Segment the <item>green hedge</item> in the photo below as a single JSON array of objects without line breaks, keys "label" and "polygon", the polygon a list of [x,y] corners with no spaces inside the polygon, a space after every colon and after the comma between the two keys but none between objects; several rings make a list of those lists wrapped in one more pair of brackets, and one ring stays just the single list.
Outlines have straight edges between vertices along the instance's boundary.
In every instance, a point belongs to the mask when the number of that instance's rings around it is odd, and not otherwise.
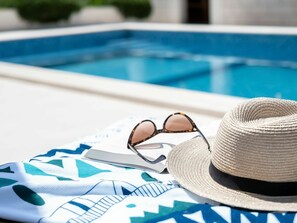
[{"label": "green hedge", "polygon": [[73,12],[79,11],[81,7],[89,5],[94,5],[98,6],[103,5],[112,5],[116,7],[125,18],[135,18],[142,19],[146,18],[151,14],[152,8],[150,0],[0,0],[0,7],[15,7],[22,18],[29,21],[35,22],[46,23],[57,22],[61,20],[67,20]]},{"label": "green hedge", "polygon": [[0,0],[0,7],[16,7],[18,2],[18,0]]},{"label": "green hedge", "polygon": [[122,15],[126,18],[137,18],[141,19],[146,18],[151,14],[152,8],[152,7],[149,0],[107,0],[108,3],[118,8]]},{"label": "green hedge", "polygon": [[106,4],[106,0],[88,0],[87,4],[89,5],[100,6]]},{"label": "green hedge", "polygon": [[73,12],[77,11],[82,7],[89,5],[94,5],[99,6],[104,4],[107,0],[0,0],[0,7],[12,8],[16,8],[19,14],[23,19],[34,22],[46,23],[55,22],[62,20],[67,20]]},{"label": "green hedge", "polygon": [[16,3],[17,10],[19,14],[23,19],[34,22],[46,23],[57,22],[61,20],[67,20],[73,12],[79,11],[85,2],[81,0],[18,0],[17,5]]}]

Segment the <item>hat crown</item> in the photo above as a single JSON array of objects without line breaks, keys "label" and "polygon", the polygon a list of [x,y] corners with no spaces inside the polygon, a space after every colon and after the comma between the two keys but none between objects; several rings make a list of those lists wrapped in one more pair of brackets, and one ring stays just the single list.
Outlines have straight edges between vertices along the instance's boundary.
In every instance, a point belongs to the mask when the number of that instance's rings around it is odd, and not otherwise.
[{"label": "hat crown", "polygon": [[293,182],[297,180],[297,102],[287,100],[264,98],[257,98],[244,103],[236,107],[225,115],[220,125],[212,150],[212,154],[211,161],[216,168],[230,175],[252,179],[273,182]]}]

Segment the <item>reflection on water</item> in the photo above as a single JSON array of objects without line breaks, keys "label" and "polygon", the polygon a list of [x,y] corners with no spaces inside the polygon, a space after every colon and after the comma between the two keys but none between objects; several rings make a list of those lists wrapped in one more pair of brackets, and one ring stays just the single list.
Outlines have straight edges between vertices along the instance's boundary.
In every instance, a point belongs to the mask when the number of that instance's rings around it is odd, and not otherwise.
[{"label": "reflection on water", "polygon": [[249,64],[248,61],[240,60],[228,60],[225,58],[203,57],[181,58],[163,58],[159,56],[137,56],[133,55],[125,56],[120,56],[75,63],[51,66],[50,68],[107,77],[155,84],[201,91],[220,94],[250,98],[264,96],[291,99],[297,100],[297,89],[295,86],[297,82],[297,68],[286,66],[281,66],[267,62],[264,64],[253,60],[253,64]]}]

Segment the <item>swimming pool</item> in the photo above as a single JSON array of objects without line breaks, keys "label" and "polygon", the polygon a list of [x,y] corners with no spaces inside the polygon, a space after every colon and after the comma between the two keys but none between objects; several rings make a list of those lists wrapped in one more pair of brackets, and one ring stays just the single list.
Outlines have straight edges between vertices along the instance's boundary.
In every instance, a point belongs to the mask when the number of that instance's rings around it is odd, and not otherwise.
[{"label": "swimming pool", "polygon": [[88,61],[83,61],[67,64],[48,66],[51,68],[62,70],[88,74],[97,76],[101,76],[154,84],[215,93],[249,98],[262,96],[292,99],[297,100],[297,90],[296,86],[297,80],[297,70],[293,68],[274,65],[249,65],[243,62],[227,62],[223,59],[201,59],[197,60],[193,59],[169,58],[171,59],[149,56],[136,56],[129,55],[125,56],[117,56],[109,58],[99,59]]},{"label": "swimming pool", "polygon": [[43,67],[92,75],[174,87],[220,94],[252,98],[262,96],[283,98],[297,100],[297,58],[296,54],[297,42],[297,35],[224,33],[198,32],[183,32],[144,30],[118,30],[114,31],[98,32],[84,34],[1,42],[0,47],[7,51],[0,51],[0,60],[5,61]]}]

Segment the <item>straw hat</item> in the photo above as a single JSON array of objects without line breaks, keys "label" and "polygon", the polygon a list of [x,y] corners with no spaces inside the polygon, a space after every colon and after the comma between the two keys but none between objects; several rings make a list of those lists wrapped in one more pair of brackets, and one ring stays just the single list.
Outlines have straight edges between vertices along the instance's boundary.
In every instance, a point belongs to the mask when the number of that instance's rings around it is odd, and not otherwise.
[{"label": "straw hat", "polygon": [[207,146],[201,137],[187,141],[175,147],[168,156],[167,161],[168,172],[184,187],[195,194],[227,205],[255,210],[276,211],[297,211],[297,102],[287,100],[263,98],[256,98],[239,105],[225,115],[220,125],[219,129],[215,138],[209,138],[211,152],[208,151]]}]

